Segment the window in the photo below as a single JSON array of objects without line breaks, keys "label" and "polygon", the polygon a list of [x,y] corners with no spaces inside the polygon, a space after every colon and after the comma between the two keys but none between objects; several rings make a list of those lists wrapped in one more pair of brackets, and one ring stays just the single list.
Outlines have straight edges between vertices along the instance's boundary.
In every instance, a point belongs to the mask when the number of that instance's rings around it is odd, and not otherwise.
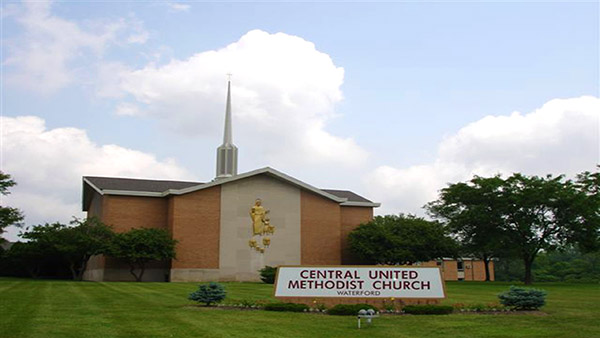
[{"label": "window", "polygon": [[464,262],[462,260],[458,260],[457,263],[457,270],[460,271],[464,271]]}]

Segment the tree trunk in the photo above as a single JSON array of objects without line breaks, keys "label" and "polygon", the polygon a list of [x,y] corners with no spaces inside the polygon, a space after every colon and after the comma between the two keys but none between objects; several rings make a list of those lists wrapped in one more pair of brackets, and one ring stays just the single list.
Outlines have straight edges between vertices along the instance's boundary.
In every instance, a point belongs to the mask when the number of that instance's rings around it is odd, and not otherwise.
[{"label": "tree trunk", "polygon": [[79,269],[77,273],[77,281],[82,281],[83,279],[83,275],[87,267],[87,263],[89,259],[90,258],[84,258]]},{"label": "tree trunk", "polygon": [[528,258],[524,258],[525,270],[525,276],[524,281],[525,285],[531,285],[533,280],[532,277],[532,266],[533,260]]},{"label": "tree trunk", "polygon": [[491,281],[490,274],[489,266],[490,258],[485,255],[482,258],[484,264],[485,270],[485,281],[487,282]]},{"label": "tree trunk", "polygon": [[77,273],[74,266],[75,264],[73,262],[69,262],[69,268],[72,275],[72,279],[75,280],[77,280]]},{"label": "tree trunk", "polygon": [[130,264],[130,272],[134,277],[136,281],[136,282],[140,282],[141,281],[141,277],[137,277],[139,276],[135,273],[135,266],[134,264]]},{"label": "tree trunk", "polygon": [[143,275],[145,271],[145,264],[143,263],[141,263],[140,268],[141,269],[138,282],[141,282],[142,280]]}]

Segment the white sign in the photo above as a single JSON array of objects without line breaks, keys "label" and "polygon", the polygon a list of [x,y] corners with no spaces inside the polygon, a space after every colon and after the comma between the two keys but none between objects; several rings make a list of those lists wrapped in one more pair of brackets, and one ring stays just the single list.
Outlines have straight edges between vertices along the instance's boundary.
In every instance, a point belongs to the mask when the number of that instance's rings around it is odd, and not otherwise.
[{"label": "white sign", "polygon": [[334,267],[280,266],[278,270],[275,288],[275,297],[334,297],[375,298],[445,298],[444,286],[439,268],[435,267],[377,267],[373,266],[365,267],[338,266]]}]

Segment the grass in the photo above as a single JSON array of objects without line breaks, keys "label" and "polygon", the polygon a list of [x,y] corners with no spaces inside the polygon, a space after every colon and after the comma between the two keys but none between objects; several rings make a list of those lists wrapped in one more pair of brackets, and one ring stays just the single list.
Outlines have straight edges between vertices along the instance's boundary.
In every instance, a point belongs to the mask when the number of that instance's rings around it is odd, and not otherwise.
[{"label": "grass", "polygon": [[[600,337],[600,286],[595,284],[540,283],[534,286],[548,291],[547,305],[542,309],[548,315],[496,315],[456,314],[441,316],[383,316],[374,320],[374,325],[358,331],[354,317],[342,317],[305,313],[290,313],[212,309],[191,306],[186,296],[196,288],[196,283],[105,283],[16,279],[0,278],[0,337],[348,337],[352,336],[415,337]],[[510,283],[448,282],[447,287],[448,298],[443,304],[463,303],[467,304],[497,302],[496,294],[509,288]],[[244,300],[273,300],[271,285],[252,283],[225,283],[228,294],[227,302],[238,302]]]}]

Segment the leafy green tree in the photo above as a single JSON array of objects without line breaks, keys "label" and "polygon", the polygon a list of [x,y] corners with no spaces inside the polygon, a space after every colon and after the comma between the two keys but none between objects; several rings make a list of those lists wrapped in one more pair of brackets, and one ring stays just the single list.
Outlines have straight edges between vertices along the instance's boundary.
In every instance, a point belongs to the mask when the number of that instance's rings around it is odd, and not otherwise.
[{"label": "leafy green tree", "polygon": [[565,180],[564,176],[528,177],[517,173],[507,178],[503,184],[504,212],[504,219],[503,228],[507,238],[506,245],[511,248],[523,261],[525,270],[524,283],[532,284],[532,266],[536,257],[541,250],[551,250],[562,247],[568,243],[579,239],[575,234],[575,229],[580,230],[585,229],[594,232],[590,227],[598,228],[598,224],[586,222],[579,222],[578,219],[588,216],[581,213],[582,209],[579,205],[584,197],[571,180]]},{"label": "leafy green tree", "polygon": [[490,274],[489,263],[491,259],[500,255],[503,248],[503,237],[502,224],[503,220],[502,191],[503,180],[498,176],[487,178],[476,176],[467,183],[458,183],[449,185],[441,191],[438,200],[428,203],[425,207],[431,216],[445,222],[449,230],[454,234],[461,245],[461,251],[481,259],[484,263],[485,269],[485,280],[490,282]]},{"label": "leafy green tree", "polygon": [[576,181],[574,183],[574,188],[578,193],[573,202],[574,206],[570,209],[575,213],[571,217],[570,232],[569,236],[572,243],[576,243],[583,253],[590,252],[596,252],[600,250],[600,171],[594,172],[585,171],[577,175]]},{"label": "leafy green tree", "polygon": [[[4,232],[6,227],[13,225],[19,226],[23,220],[24,217],[22,212],[16,208],[0,206],[0,236]],[[16,185],[15,181],[11,179],[11,176],[0,171],[0,194],[4,196],[8,195],[10,193],[8,189]],[[0,237],[0,242],[4,242],[6,240]]]},{"label": "leafy green tree", "polygon": [[456,257],[458,247],[455,241],[447,235],[445,228],[439,222],[433,222],[411,215],[395,215],[377,216],[370,222],[362,224],[349,234],[349,245],[352,252],[369,264],[387,264],[391,265],[400,264],[411,264],[444,257]]},{"label": "leafy green tree", "polygon": [[74,280],[81,280],[85,271],[89,259],[94,255],[102,254],[107,252],[111,241],[114,235],[110,227],[103,224],[96,218],[89,218],[84,220],[75,219],[71,222],[71,226],[59,223],[34,226],[30,231],[24,233],[22,237],[40,245],[50,251],[62,257],[66,262]]},{"label": "leafy green tree", "polygon": [[[584,172],[578,176],[577,181],[567,180],[562,175],[555,177],[549,175],[545,177],[527,176],[517,173],[503,180],[498,176],[487,179],[476,177],[469,184],[461,183],[453,184],[441,192],[441,198],[428,204],[429,211],[438,217],[446,219],[452,232],[474,249],[480,244],[482,249],[508,256],[518,257],[524,264],[524,283],[532,284],[532,267],[538,253],[565,247],[569,243],[578,245],[583,249],[592,251],[598,248],[600,223],[600,207],[598,193],[599,173]],[[497,250],[499,243],[501,250]]]},{"label": "leafy green tree", "polygon": [[127,232],[116,234],[110,249],[109,256],[119,259],[127,263],[130,267],[130,272],[138,282],[142,281],[143,276],[147,262],[159,261],[176,258],[175,248],[177,241],[172,239],[168,232],[164,229],[146,228],[134,228]]},{"label": "leafy green tree", "polygon": [[10,249],[6,252],[5,257],[6,263],[11,266],[6,268],[13,270],[13,272],[24,270],[30,277],[35,279],[39,277],[44,262],[47,257],[53,255],[52,249],[34,241],[28,242],[17,242],[12,245]]}]

